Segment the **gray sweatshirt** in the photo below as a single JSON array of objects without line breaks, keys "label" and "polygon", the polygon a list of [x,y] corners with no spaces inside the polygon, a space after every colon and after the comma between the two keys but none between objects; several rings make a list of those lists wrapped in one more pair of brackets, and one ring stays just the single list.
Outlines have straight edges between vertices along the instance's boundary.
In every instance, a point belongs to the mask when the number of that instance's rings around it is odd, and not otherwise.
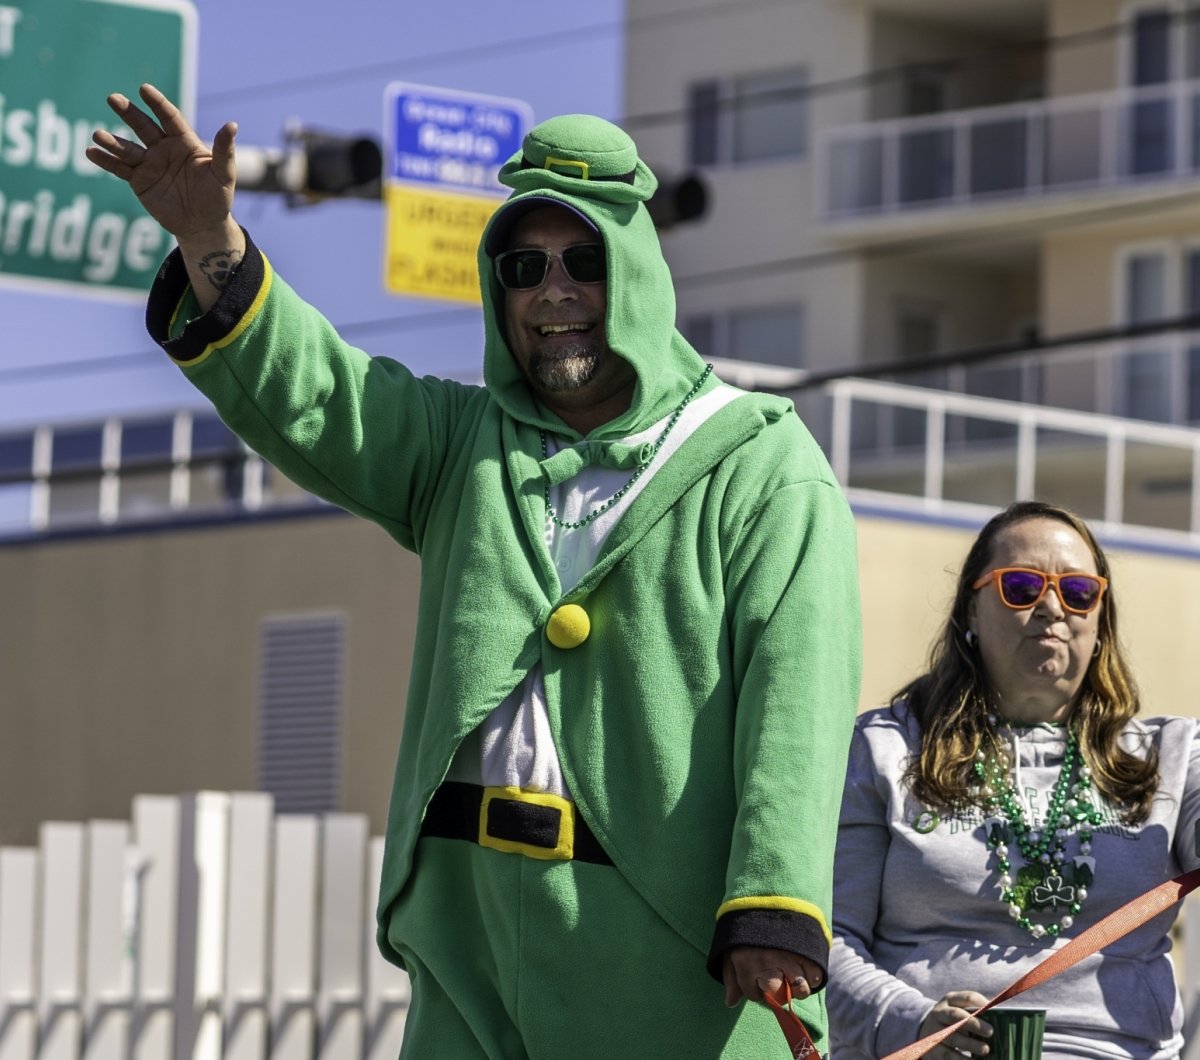
[{"label": "gray sweatshirt", "polygon": [[[960,816],[941,814],[933,830],[921,832],[913,826],[926,810],[900,781],[906,763],[918,746],[918,725],[903,705],[868,712],[858,719],[851,748],[837,845],[833,933],[827,993],[833,1060],[881,1057],[916,1040],[921,1021],[948,990],[972,989],[990,998],[1106,914],[1155,885],[1200,865],[1195,848],[1195,823],[1200,813],[1200,720],[1175,716],[1131,721],[1123,739],[1128,750],[1156,746],[1160,757],[1160,784],[1149,819],[1135,829],[1127,828],[1109,806],[1091,841],[1096,875],[1076,922],[1057,939],[1035,939],[1012,920],[1000,900],[995,855],[986,847],[982,813],[973,809]],[[1177,1056],[1181,1047],[1182,1008],[1168,951],[1174,908],[1049,981],[1018,996],[1010,1005],[1047,1009],[1044,1057],[1130,1058],[1160,1060]],[[1013,744],[1015,787],[1023,795],[1026,816],[1040,826],[1063,757],[1066,731],[1059,725],[1004,730]],[[1073,833],[1065,845],[1068,860],[1079,853],[1079,837]],[[1009,852],[1014,876],[1023,862],[1014,843]]]}]

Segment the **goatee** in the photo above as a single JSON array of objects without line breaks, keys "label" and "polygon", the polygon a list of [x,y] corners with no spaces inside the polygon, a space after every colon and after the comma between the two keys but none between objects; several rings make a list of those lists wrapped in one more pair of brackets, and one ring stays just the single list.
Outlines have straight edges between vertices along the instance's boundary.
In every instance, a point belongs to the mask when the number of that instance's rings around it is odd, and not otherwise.
[{"label": "goatee", "polygon": [[584,387],[595,375],[600,365],[600,353],[592,344],[580,343],[572,346],[557,348],[550,352],[539,350],[532,351],[529,364],[529,373],[539,387],[549,393],[568,391]]}]

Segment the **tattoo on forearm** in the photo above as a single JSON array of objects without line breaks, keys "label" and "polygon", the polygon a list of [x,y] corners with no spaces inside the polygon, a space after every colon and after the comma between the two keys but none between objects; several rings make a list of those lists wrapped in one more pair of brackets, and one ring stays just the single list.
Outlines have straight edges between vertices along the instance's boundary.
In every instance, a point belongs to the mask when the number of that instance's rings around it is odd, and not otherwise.
[{"label": "tattoo on forearm", "polygon": [[200,259],[198,263],[199,269],[218,291],[223,291],[231,280],[242,260],[242,252],[232,248],[227,250],[211,252]]}]

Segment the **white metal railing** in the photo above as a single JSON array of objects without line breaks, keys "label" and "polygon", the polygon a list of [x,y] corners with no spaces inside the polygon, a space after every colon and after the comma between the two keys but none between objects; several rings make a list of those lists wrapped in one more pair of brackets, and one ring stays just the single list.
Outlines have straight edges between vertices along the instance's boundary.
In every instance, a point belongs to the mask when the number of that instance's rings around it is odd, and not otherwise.
[{"label": "white metal railing", "polygon": [[[1200,500],[1191,454],[1200,420],[1200,332],[1179,329],[1145,337],[1018,351],[975,364],[960,363],[874,382],[850,379],[801,390],[796,401],[850,489],[871,489],[876,495],[894,494],[891,503],[951,506],[962,499],[941,480],[974,460],[998,481],[1000,467],[1011,466],[1007,481],[980,498],[987,507],[1046,492],[1066,452],[1063,438],[1038,446],[1038,432],[1056,432],[1103,447],[1103,461],[1085,461],[1075,474],[1103,502],[1076,494],[1060,498],[1093,518],[1190,534],[1200,533],[1195,509]],[[0,435],[0,540],[68,529],[140,525],[185,517],[328,507],[266,466],[211,414],[185,411],[152,419],[111,419],[103,423],[44,425],[20,434]],[[716,365],[722,378],[738,386],[787,392],[809,384],[805,371],[724,359]],[[1131,492],[1131,483],[1150,483],[1159,499],[1149,506]],[[1126,445],[1139,446],[1135,468],[1125,475]],[[916,460],[929,461],[928,475],[915,482],[913,468]],[[1185,468],[1178,453],[1188,452]]]},{"label": "white metal railing", "polygon": [[[1200,330],[1178,329],[1137,338],[1126,338],[1018,351],[974,364],[962,362],[908,376],[908,381],[967,395],[993,397],[1162,424],[1200,425]],[[892,381],[906,381],[899,372]]]},{"label": "white metal railing", "polygon": [[1055,195],[1130,186],[1133,182],[1193,179],[1200,175],[1200,79],[880,121],[823,130],[817,138],[818,216],[828,222],[1018,200],[1031,201]]},{"label": "white metal railing", "polygon": [[82,527],[102,527],[199,515],[256,512],[274,508],[319,506],[322,502],[294,486],[247,449],[213,414],[185,410],[154,417],[110,418],[100,423],[43,424],[32,429],[0,435],[0,538]]},{"label": "white metal railing", "polygon": [[206,792],[182,796],[137,796],[130,821],[44,822],[36,848],[0,847],[0,1055],[7,1060],[330,1060],[393,1060],[398,1053],[409,996],[408,978],[381,958],[373,945],[375,900],[382,861],[382,839],[369,839],[366,817],[351,814],[277,815],[267,794]]},{"label": "white metal railing", "polygon": [[[1020,349],[973,362],[964,360],[940,367],[916,371],[898,368],[881,379],[980,397],[995,397],[1039,405],[1175,425],[1200,425],[1200,330],[1176,329],[1145,336]],[[730,359],[713,359],[722,380],[751,389],[786,390],[811,385],[811,373],[804,370]]]},{"label": "white metal railing", "polygon": [[[1096,511],[1082,511],[1105,536],[1194,549],[1200,546],[1200,430],[859,379],[831,382],[828,450],[834,471],[853,502],[897,508],[917,508],[929,514],[978,517],[1014,500],[1037,497],[1087,509],[1078,498],[1094,498]],[[909,423],[904,430],[879,430],[881,418],[899,411],[918,414],[919,432]],[[1144,497],[1140,486],[1175,475],[1167,497]],[[952,476],[957,488],[947,489]]]}]

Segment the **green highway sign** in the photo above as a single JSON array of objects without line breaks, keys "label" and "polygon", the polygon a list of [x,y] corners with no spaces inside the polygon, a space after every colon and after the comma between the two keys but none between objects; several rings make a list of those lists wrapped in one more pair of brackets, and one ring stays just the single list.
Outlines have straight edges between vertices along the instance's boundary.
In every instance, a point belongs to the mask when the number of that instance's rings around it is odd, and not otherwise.
[{"label": "green highway sign", "polygon": [[125,183],[93,166],[84,155],[94,129],[104,126],[122,135],[129,132],[106,105],[106,95],[117,90],[136,100],[139,84],[153,82],[191,116],[194,103],[196,12],[189,0],[0,0],[0,283],[111,297],[143,297],[162,259],[172,245],[170,236],[146,215]]}]

